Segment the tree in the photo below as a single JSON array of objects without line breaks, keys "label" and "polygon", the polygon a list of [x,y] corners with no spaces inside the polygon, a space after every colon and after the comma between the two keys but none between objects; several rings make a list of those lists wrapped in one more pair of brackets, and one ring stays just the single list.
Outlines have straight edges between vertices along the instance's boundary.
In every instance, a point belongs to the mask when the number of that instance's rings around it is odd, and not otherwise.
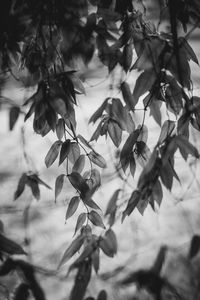
[{"label": "tree", "polygon": [[[117,238],[113,228],[122,206],[123,210],[120,216],[122,221],[137,208],[142,215],[149,204],[154,209],[162,203],[163,187],[171,191],[174,179],[180,180],[175,168],[175,154],[178,150],[185,161],[191,156],[199,160],[199,152],[190,140],[190,130],[200,131],[200,97],[194,96],[190,60],[198,65],[198,58],[189,43],[191,34],[200,24],[200,6],[198,1],[180,0],[156,1],[152,3],[160,12],[159,21],[154,21],[142,1],[120,0],[79,0],[75,1],[33,0],[5,0],[1,2],[0,17],[0,48],[1,92],[8,80],[15,80],[27,88],[32,88],[33,92],[26,100],[22,107],[1,96],[1,105],[9,106],[10,130],[14,128],[19,115],[25,115],[25,122],[29,119],[33,120],[33,131],[43,137],[53,132],[56,140],[51,146],[45,158],[45,164],[48,169],[58,159],[59,165],[66,164],[66,173],[58,176],[55,180],[55,201],[61,192],[66,178],[75,190],[74,195],[69,202],[66,214],[66,220],[74,215],[81,202],[85,208],[78,216],[75,229],[74,238],[61,259],[60,267],[79,252],[78,258],[71,263],[69,271],[78,270],[69,299],[80,300],[84,298],[93,268],[97,274],[99,267],[100,251],[112,258],[117,252]],[[89,122],[98,124],[89,141],[77,131],[76,107],[78,103],[78,95],[85,93],[84,84],[76,72],[75,65],[80,58],[86,65],[97,55],[102,64],[107,67],[108,73],[111,77],[120,70],[120,74],[116,90],[121,97],[108,97],[92,115]],[[0,275],[4,276],[15,270],[21,270],[24,278],[16,290],[15,299],[28,299],[30,291],[36,300],[46,298],[36,279],[34,267],[28,262],[9,257],[16,254],[25,255],[25,250],[2,233],[0,250],[2,261]],[[103,156],[95,150],[95,144],[101,136],[111,140],[115,148],[115,171],[122,180],[122,186],[115,190],[110,198],[103,218],[99,207],[93,199],[101,183],[100,169],[106,168],[107,163]],[[40,185],[50,188],[37,172],[30,169],[21,175],[14,197],[16,201],[22,194],[26,186],[30,187],[34,198],[40,200]],[[154,144],[152,152],[148,145],[148,131],[147,122],[150,114],[160,128],[160,135],[154,138]],[[143,168],[137,179],[137,185],[124,200],[120,201],[125,185],[135,179],[139,163]],[[103,233],[99,235],[93,233],[93,226],[103,228]],[[130,84],[130,80],[136,71],[140,72],[134,84]],[[98,300],[107,298],[106,291],[99,291]],[[163,21],[168,22],[169,28],[165,32],[161,26]],[[142,110],[142,120],[138,123],[135,117]],[[199,249],[199,240],[196,244],[195,256]],[[162,114],[161,107],[166,109],[166,115]]]}]

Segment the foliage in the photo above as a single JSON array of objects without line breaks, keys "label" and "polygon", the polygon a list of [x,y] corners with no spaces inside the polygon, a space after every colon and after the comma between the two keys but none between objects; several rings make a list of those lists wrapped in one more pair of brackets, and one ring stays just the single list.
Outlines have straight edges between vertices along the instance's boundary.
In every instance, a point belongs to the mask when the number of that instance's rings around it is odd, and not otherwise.
[{"label": "foliage", "polygon": [[[44,137],[53,131],[55,139],[44,159],[47,169],[58,159],[58,165],[66,165],[66,173],[59,174],[55,180],[55,202],[61,193],[66,179],[74,189],[74,194],[67,205],[66,220],[73,216],[81,203],[84,209],[77,218],[73,240],[63,254],[59,267],[66,263],[78,252],[78,258],[71,263],[68,273],[75,269],[77,272],[70,296],[71,300],[83,300],[92,275],[92,268],[98,274],[100,261],[100,252],[111,258],[117,253],[117,238],[113,229],[119,213],[122,221],[136,209],[143,215],[148,204],[154,210],[161,205],[163,196],[163,187],[172,191],[174,178],[179,181],[179,177],[175,169],[175,155],[178,151],[185,161],[191,156],[195,159],[199,159],[199,152],[190,139],[190,130],[194,129],[200,131],[199,97],[193,95],[190,62],[198,63],[198,59],[188,41],[191,32],[199,26],[200,8],[198,1],[169,0],[160,7],[160,20],[158,24],[149,19],[142,1],[100,0],[55,1],[51,0],[2,0],[0,12],[0,49],[1,91],[6,81],[12,78],[20,82],[26,88],[31,87],[34,91],[21,107],[1,95],[1,102],[9,106],[9,126],[12,131],[20,115],[25,115],[25,121],[32,119],[34,132]],[[103,65],[107,68],[109,76],[120,69],[122,74],[118,86],[119,97],[107,97],[90,118],[89,123],[98,124],[89,142],[77,132],[76,108],[79,94],[85,94],[84,86],[74,67],[77,60],[82,59],[85,64],[89,63],[96,54]],[[0,271],[2,277],[11,271],[20,269],[26,279],[17,288],[15,299],[28,299],[29,291],[37,299],[45,299],[44,294],[35,277],[33,266],[27,262],[9,257],[14,254],[25,254],[24,250],[14,242],[2,235],[0,251],[3,262]],[[116,161],[116,170],[123,182],[122,187],[114,191],[108,202],[105,217],[94,199],[101,182],[100,170],[106,168],[108,164],[103,156],[92,147],[102,135],[110,139],[117,150]],[[50,188],[39,176],[37,172],[30,169],[21,175],[14,197],[16,201],[22,194],[26,186],[30,188],[35,199],[40,200],[40,185]],[[160,128],[160,133],[151,151],[148,145],[147,111],[151,115]],[[122,203],[121,196],[124,189],[124,182],[135,180],[140,164],[142,169],[137,181],[137,185]],[[191,259],[199,250],[199,237],[193,237],[190,254]],[[170,31],[166,32],[161,31],[159,25],[166,19],[170,26]],[[135,118],[142,104],[143,120],[139,124]],[[139,71],[134,87],[129,83],[132,73]],[[107,299],[106,291],[100,291],[97,300]],[[99,235],[93,234],[93,227],[100,227],[103,232]],[[161,113],[161,105],[167,112],[166,119]],[[178,35],[181,26],[186,34]],[[155,277],[156,283],[161,279]],[[85,299],[94,299],[92,296]],[[120,215],[121,206],[123,210]]]}]

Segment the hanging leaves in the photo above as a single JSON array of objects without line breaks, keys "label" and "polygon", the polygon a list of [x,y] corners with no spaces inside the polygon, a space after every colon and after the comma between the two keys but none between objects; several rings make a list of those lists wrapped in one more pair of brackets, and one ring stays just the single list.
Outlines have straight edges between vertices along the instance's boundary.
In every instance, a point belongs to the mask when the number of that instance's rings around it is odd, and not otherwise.
[{"label": "hanging leaves", "polygon": [[61,148],[60,153],[59,164],[60,166],[67,157],[70,151],[71,142],[70,139],[67,139],[67,140],[63,142]]},{"label": "hanging leaves", "polygon": [[76,172],[72,172],[72,173],[67,175],[68,178],[73,187],[81,193],[81,198],[84,198],[86,194],[89,189],[89,187],[86,182],[86,181],[80,174]]},{"label": "hanging leaves", "polygon": [[122,136],[122,131],[120,127],[117,122],[111,119],[110,119],[108,123],[108,131],[109,135],[113,142],[116,147],[120,147],[119,146],[121,142]]},{"label": "hanging leaves", "polygon": [[83,155],[80,155],[78,159],[76,161],[72,169],[72,172],[76,172],[81,173],[83,171],[85,164],[85,155],[81,154]]},{"label": "hanging leaves", "polygon": [[124,221],[125,217],[130,215],[137,206],[141,197],[140,191],[139,190],[135,190],[131,195],[131,197],[129,198],[127,206],[122,215],[122,222]]},{"label": "hanging leaves", "polygon": [[154,69],[149,69],[151,70],[147,70],[140,74],[136,81],[135,88],[134,86],[133,96],[135,100],[136,104],[137,103],[140,97],[140,96],[144,95],[147,91],[150,91],[155,83],[157,76],[157,75]]},{"label": "hanging leaves", "polygon": [[66,176],[65,174],[63,174],[59,175],[56,179],[55,184],[55,200],[56,202],[57,198],[61,192],[63,187],[64,179],[65,175]]},{"label": "hanging leaves", "polygon": [[80,198],[79,196],[75,196],[72,198],[71,199],[68,206],[65,218],[66,220],[72,216],[76,211],[80,202]]},{"label": "hanging leaves", "polygon": [[88,215],[88,219],[96,226],[100,227],[104,229],[106,228],[105,225],[104,225],[101,217],[96,211],[92,210]]},{"label": "hanging leaves", "polygon": [[132,94],[130,90],[129,84],[127,82],[123,82],[121,85],[121,89],[124,101],[126,104],[129,110],[134,111],[135,106],[137,103],[137,101],[136,101],[134,96]]},{"label": "hanging leaves", "polygon": [[82,236],[78,236],[77,238],[73,240],[71,244],[69,246],[64,253],[60,262],[58,266],[58,268],[59,268],[69,260],[76,252],[80,250],[80,249],[83,244],[84,239],[83,238]]},{"label": "hanging leaves", "polygon": [[88,155],[89,159],[95,164],[101,168],[106,168],[107,166],[105,159],[99,154],[97,152],[93,151],[91,151]]},{"label": "hanging leaves", "polygon": [[75,229],[74,236],[78,230],[81,229],[85,222],[87,217],[87,214],[85,213],[81,213],[78,217]]},{"label": "hanging leaves", "polygon": [[59,154],[62,143],[62,142],[58,140],[59,141],[54,142],[50,149],[49,150],[45,158],[45,163],[47,168],[49,168],[54,162],[58,156]]},{"label": "hanging leaves", "polygon": [[99,246],[106,255],[110,257],[114,257],[114,256],[117,252],[117,242],[115,234],[113,230],[112,229],[108,229],[110,230],[106,231],[105,236],[100,239]]}]

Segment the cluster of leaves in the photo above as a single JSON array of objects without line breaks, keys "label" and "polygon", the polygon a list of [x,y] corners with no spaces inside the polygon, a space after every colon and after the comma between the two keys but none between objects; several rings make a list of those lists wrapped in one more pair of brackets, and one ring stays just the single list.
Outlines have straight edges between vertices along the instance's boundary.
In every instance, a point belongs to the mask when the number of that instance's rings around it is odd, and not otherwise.
[{"label": "cluster of leaves", "polygon": [[[187,25],[199,26],[200,8],[198,1],[169,0],[161,10],[164,18],[168,18],[171,26],[171,33],[159,32],[155,25],[146,19],[144,13],[137,9],[137,1],[125,0],[80,0],[76,1],[34,0],[3,0],[0,12],[0,67],[5,77],[15,72],[24,85],[35,87],[35,93],[25,101],[22,109],[15,105],[10,108],[10,129],[12,130],[20,114],[25,112],[25,121],[32,117],[34,131],[44,137],[52,130],[56,135],[56,140],[51,146],[45,158],[45,162],[47,169],[58,159],[58,165],[66,164],[66,171],[55,179],[55,201],[61,193],[66,177],[76,193],[69,201],[66,213],[66,220],[73,216],[82,202],[85,211],[78,214],[74,235],[77,235],[64,253],[59,267],[79,252],[78,258],[69,266],[69,271],[77,270],[74,286],[71,292],[70,300],[83,300],[94,267],[96,274],[99,269],[101,251],[111,258],[117,253],[117,240],[112,227],[115,223],[119,205],[121,189],[115,190],[108,203],[105,215],[108,219],[109,229],[105,227],[100,208],[93,199],[101,183],[101,176],[99,168],[106,168],[106,161],[91,145],[90,141],[97,141],[100,136],[109,137],[118,150],[117,163],[117,171],[128,179],[127,170],[135,181],[138,163],[143,167],[138,179],[137,186],[126,199],[127,204],[122,214],[122,221],[133,212],[136,207],[142,215],[149,203],[153,209],[161,204],[163,196],[163,186],[171,191],[174,178],[179,179],[174,166],[174,156],[177,150],[186,161],[189,155],[199,159],[198,150],[189,142],[189,131],[190,125],[199,131],[200,125],[199,103],[200,98],[192,95],[192,87],[190,61],[198,64],[198,60],[187,40],[188,35],[179,37],[177,33],[179,22],[187,33]],[[89,142],[82,136],[76,132],[76,115],[77,95],[86,93],[84,87],[73,67],[77,57],[81,57],[86,64],[91,60],[95,52],[111,74],[120,67],[124,76],[119,83],[119,91],[122,97],[108,97],[91,117],[89,123],[99,123]],[[39,184],[50,188],[37,174],[30,171],[22,174],[14,198],[18,199],[28,184],[36,200],[40,198]],[[147,110],[160,127],[160,134],[151,152],[148,146],[148,129],[146,125]],[[35,281],[32,269],[20,261],[8,260],[10,271],[19,267],[27,280],[31,291],[35,294]],[[142,121],[139,125],[134,116],[143,97],[143,116]],[[128,77],[138,70],[140,73],[133,88],[129,83]],[[99,227],[105,230],[100,236],[94,234],[90,225]],[[165,106],[169,118],[163,122],[160,107]],[[98,295],[98,300],[107,299],[104,291]],[[23,285],[19,290],[27,291],[27,287]]]}]

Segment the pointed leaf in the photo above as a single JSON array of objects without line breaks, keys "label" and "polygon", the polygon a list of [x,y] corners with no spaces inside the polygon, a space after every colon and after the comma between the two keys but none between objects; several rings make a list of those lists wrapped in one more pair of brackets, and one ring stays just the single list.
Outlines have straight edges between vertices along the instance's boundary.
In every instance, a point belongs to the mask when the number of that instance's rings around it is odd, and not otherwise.
[{"label": "pointed leaf", "polygon": [[116,204],[116,203],[118,199],[119,194],[121,190],[122,189],[117,189],[113,194],[108,203],[107,208],[105,214],[105,216],[115,211],[116,207],[117,207]]},{"label": "pointed leaf", "polygon": [[121,142],[122,136],[122,130],[119,126],[118,123],[112,120],[109,120],[108,125],[108,131],[109,135],[113,142],[116,147],[120,147],[119,146]]},{"label": "pointed leaf", "polygon": [[95,164],[101,168],[105,168],[107,167],[105,159],[99,154],[97,152],[93,151],[91,151],[88,155],[89,159]]},{"label": "pointed leaf", "polygon": [[74,234],[75,235],[78,230],[82,228],[83,224],[85,223],[87,214],[85,213],[81,213],[78,218],[77,221]]},{"label": "pointed leaf", "polygon": [[66,176],[65,174],[63,174],[59,175],[56,179],[55,184],[55,201],[56,201],[58,196],[61,192],[63,187],[64,179],[65,175]]},{"label": "pointed leaf", "polygon": [[80,155],[80,148],[78,144],[79,143],[74,142],[73,144],[71,141],[70,150],[70,151],[68,155],[68,158],[73,165],[79,157]]},{"label": "pointed leaf", "polygon": [[72,173],[73,172],[81,173],[83,171],[85,164],[85,155],[83,154],[79,156],[79,157],[76,161],[72,169]]},{"label": "pointed leaf", "polygon": [[140,74],[136,81],[135,88],[134,86],[133,96],[135,100],[136,104],[141,96],[145,94],[146,92],[151,90],[155,82],[157,77],[156,73],[154,69],[149,69],[151,70],[147,70]]},{"label": "pointed leaf", "polygon": [[9,239],[2,234],[0,232],[0,251],[3,252],[4,252],[11,255],[22,255],[26,254],[26,253],[20,245],[19,245],[15,242],[10,239]]},{"label": "pointed leaf", "polygon": [[140,192],[137,190],[135,190],[131,195],[131,197],[129,198],[127,206],[122,215],[122,222],[124,221],[125,217],[130,215],[137,206],[140,199]]},{"label": "pointed leaf", "polygon": [[63,142],[61,147],[60,154],[59,165],[63,163],[63,162],[67,157],[71,149],[70,150],[71,146],[71,142],[70,139],[68,139],[64,142]]},{"label": "pointed leaf", "polygon": [[107,103],[110,98],[106,98],[104,102],[102,104],[97,110],[91,117],[89,120],[89,123],[95,123],[102,115],[104,110],[105,110]]},{"label": "pointed leaf", "polygon": [[67,175],[68,178],[73,187],[77,190],[81,192],[81,198],[85,198],[84,197],[86,193],[89,189],[89,187],[86,182],[84,178],[78,173],[76,172],[72,172],[71,174]]},{"label": "pointed leaf", "polygon": [[163,124],[161,130],[161,132],[159,137],[158,144],[162,144],[167,137],[167,136],[171,136],[172,133],[175,127],[175,122],[170,120],[166,120]]},{"label": "pointed leaf", "polygon": [[61,118],[60,118],[57,123],[56,126],[56,133],[59,140],[63,140],[62,139],[64,135],[65,129],[65,124],[63,119]]},{"label": "pointed leaf", "polygon": [[14,200],[16,200],[19,196],[20,198],[20,196],[23,192],[25,188],[25,186],[27,182],[27,175],[24,173],[23,173],[19,180],[18,184],[17,189],[15,192],[14,196]]},{"label": "pointed leaf", "polygon": [[88,215],[89,220],[96,226],[98,226],[104,229],[106,228],[105,225],[104,225],[101,217],[96,211],[92,210]]},{"label": "pointed leaf", "polygon": [[195,157],[198,158],[199,158],[199,153],[196,147],[195,147],[189,142],[185,136],[182,136],[180,135],[176,137],[176,141],[177,145],[178,146],[181,153],[185,160],[186,158],[187,160],[188,154],[190,154]]},{"label": "pointed leaf", "polygon": [[56,141],[56,143],[55,141],[49,150],[45,158],[45,163],[47,168],[49,168],[54,162],[58,156],[59,154],[60,148],[62,144],[62,142],[60,141]]},{"label": "pointed leaf", "polygon": [[79,251],[79,250],[83,244],[84,239],[83,238],[82,236],[78,236],[75,240],[73,240],[69,247],[66,250],[63,255],[58,267],[59,268],[64,264],[78,251]]},{"label": "pointed leaf", "polygon": [[133,178],[134,178],[136,169],[136,164],[134,156],[133,155],[130,159],[130,171]]},{"label": "pointed leaf", "polygon": [[138,103],[135,100],[135,99],[130,90],[129,84],[127,82],[123,82],[121,85],[121,89],[124,101],[126,104],[129,110],[134,111],[135,105]]},{"label": "pointed leaf", "polygon": [[66,220],[72,216],[76,211],[80,202],[80,198],[79,196],[75,196],[70,200],[66,214],[65,220],[66,218]]},{"label": "pointed leaf", "polygon": [[100,261],[99,252],[100,252],[98,247],[92,254],[91,256],[92,260],[92,262],[94,269],[97,275],[99,268]]},{"label": "pointed leaf", "polygon": [[10,108],[9,115],[9,128],[11,131],[14,127],[16,122],[17,122],[20,112],[20,108],[18,106],[14,106]]}]

